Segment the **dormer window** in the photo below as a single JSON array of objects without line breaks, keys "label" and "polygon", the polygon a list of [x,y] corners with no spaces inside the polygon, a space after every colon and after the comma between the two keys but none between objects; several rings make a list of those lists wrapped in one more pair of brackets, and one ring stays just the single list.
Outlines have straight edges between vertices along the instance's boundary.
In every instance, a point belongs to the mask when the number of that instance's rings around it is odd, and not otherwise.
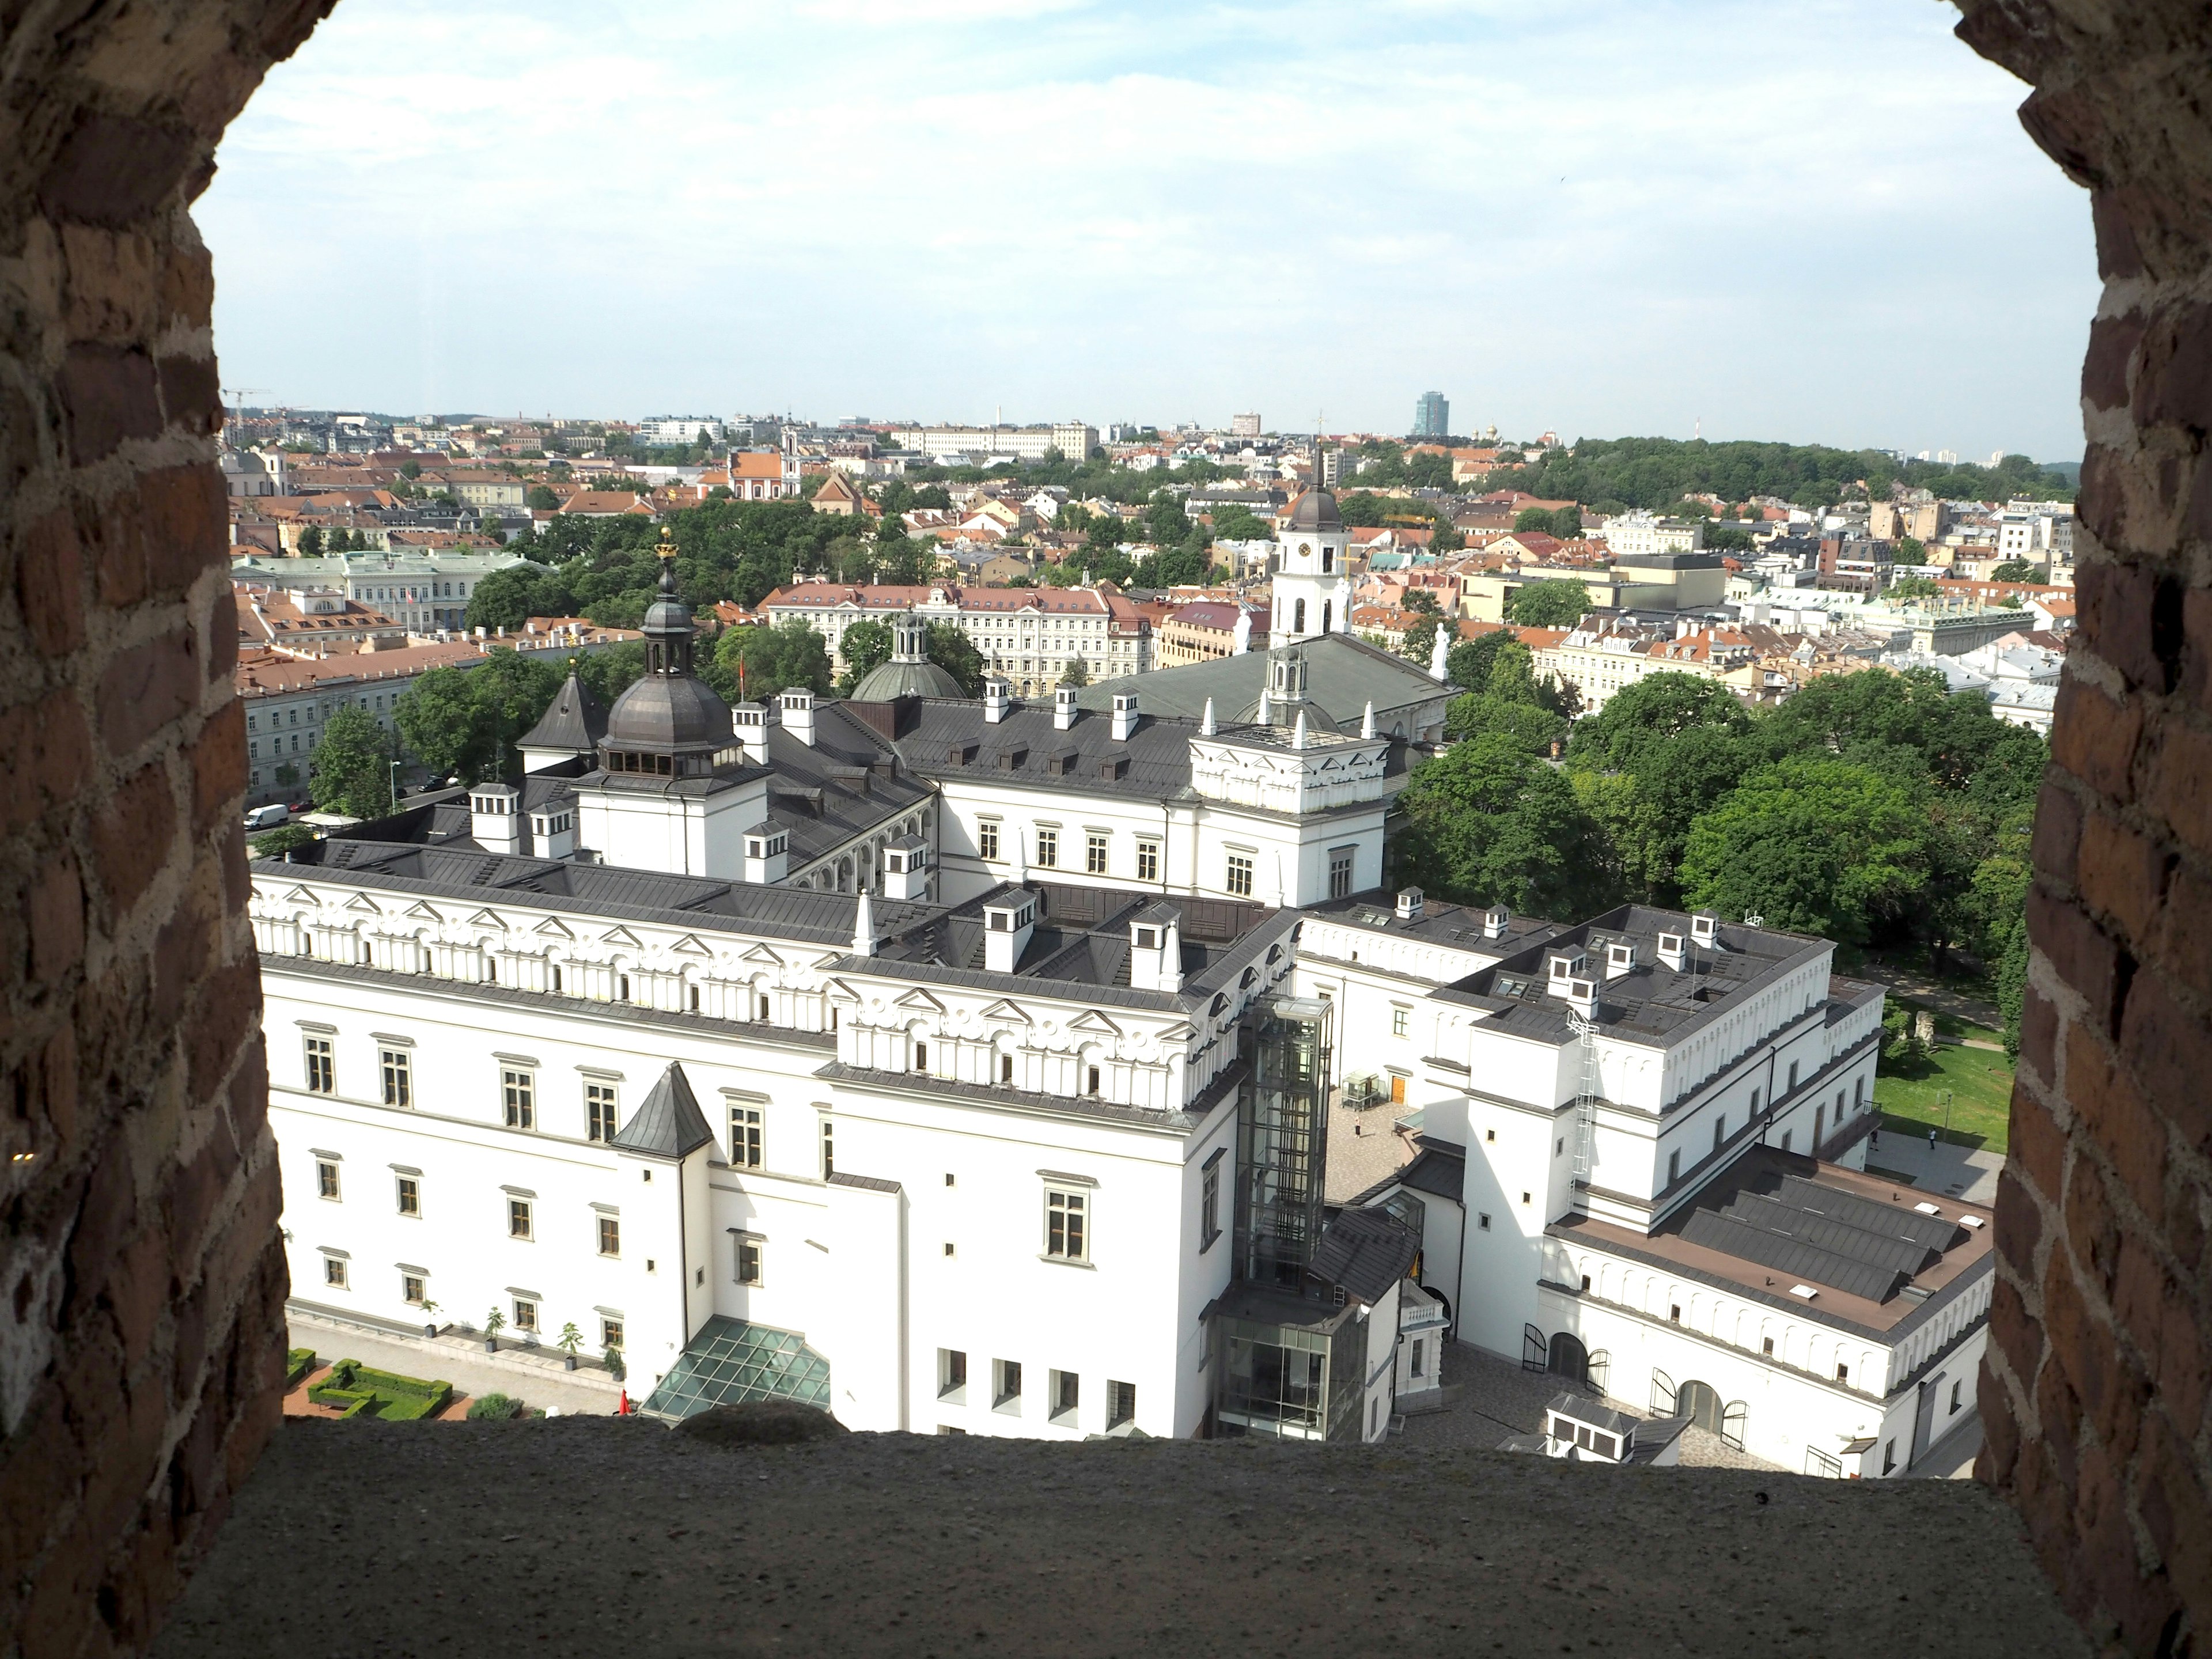
[{"label": "dormer window", "polygon": [[1134,941],[1137,948],[1142,950],[1154,950],[1159,948],[1159,930],[1152,927],[1139,926],[1134,929]]}]

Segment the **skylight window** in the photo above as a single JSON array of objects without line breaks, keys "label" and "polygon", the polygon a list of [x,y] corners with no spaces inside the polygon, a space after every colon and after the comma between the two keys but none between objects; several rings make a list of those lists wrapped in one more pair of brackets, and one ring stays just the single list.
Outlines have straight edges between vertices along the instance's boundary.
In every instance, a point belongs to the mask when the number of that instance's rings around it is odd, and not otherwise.
[{"label": "skylight window", "polygon": [[1790,1294],[1809,1302],[1820,1293],[1815,1287],[1801,1283],[1792,1285]]},{"label": "skylight window", "polygon": [[1940,1216],[1941,1212],[1939,1206],[1933,1203],[1924,1201],[1916,1205],[1914,1208],[1917,1212],[1934,1217]]}]

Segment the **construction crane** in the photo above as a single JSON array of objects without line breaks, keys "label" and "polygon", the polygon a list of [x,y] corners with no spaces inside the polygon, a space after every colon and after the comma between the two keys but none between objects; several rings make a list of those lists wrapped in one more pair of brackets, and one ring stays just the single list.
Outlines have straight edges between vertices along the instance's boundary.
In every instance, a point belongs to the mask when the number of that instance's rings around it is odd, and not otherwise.
[{"label": "construction crane", "polygon": [[272,388],[226,388],[222,394],[233,399],[233,422],[242,420],[243,400],[246,396],[267,392]]}]

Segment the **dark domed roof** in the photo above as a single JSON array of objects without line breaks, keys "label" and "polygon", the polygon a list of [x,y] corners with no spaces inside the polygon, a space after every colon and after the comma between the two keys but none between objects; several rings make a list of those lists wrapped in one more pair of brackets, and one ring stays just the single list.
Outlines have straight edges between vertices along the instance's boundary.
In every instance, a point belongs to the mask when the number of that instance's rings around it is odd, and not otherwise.
[{"label": "dark domed roof", "polygon": [[635,683],[617,700],[608,717],[605,741],[608,746],[623,750],[667,752],[689,750],[713,751],[729,747],[734,741],[732,714],[727,705],[704,683],[689,675],[649,673]]},{"label": "dark domed roof", "polygon": [[863,676],[851,692],[852,702],[886,702],[903,696],[958,699],[963,696],[958,684],[947,670],[927,659],[917,662],[895,659],[880,664]]},{"label": "dark domed roof", "polygon": [[1291,532],[1322,532],[1340,531],[1345,527],[1335,497],[1332,492],[1320,489],[1310,489],[1299,496],[1293,507],[1288,526]]}]

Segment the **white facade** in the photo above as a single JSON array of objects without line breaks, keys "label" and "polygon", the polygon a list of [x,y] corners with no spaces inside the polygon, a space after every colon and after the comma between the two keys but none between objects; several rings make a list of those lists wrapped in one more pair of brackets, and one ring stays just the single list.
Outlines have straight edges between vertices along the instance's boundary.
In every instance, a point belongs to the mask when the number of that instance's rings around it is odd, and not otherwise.
[{"label": "white facade", "polygon": [[891,441],[898,447],[919,451],[932,462],[967,455],[1009,456],[1027,462],[1040,462],[1054,449],[1073,463],[1085,460],[1100,441],[1097,428],[1081,422],[1065,422],[1045,427],[934,427],[900,428],[891,434]]},{"label": "white facade", "polygon": [[1340,526],[1285,530],[1280,537],[1278,568],[1272,581],[1270,646],[1287,645],[1328,633],[1351,633],[1351,596],[1346,572],[1349,533]]},{"label": "white facade", "polygon": [[1705,520],[1662,518],[1646,510],[1639,509],[1607,518],[1600,532],[1614,558],[1690,552],[1703,549]]},{"label": "white facade", "polygon": [[773,624],[799,619],[823,635],[835,667],[842,672],[848,665],[841,647],[848,629],[863,620],[885,624],[909,612],[928,622],[956,625],[976,647],[988,670],[1009,678],[1019,696],[1047,695],[1076,665],[1093,682],[1146,672],[1154,665],[1150,623],[1125,601],[1117,604],[1094,589],[984,589],[965,592],[951,586],[848,587],[803,583],[770,596],[762,610]]}]

